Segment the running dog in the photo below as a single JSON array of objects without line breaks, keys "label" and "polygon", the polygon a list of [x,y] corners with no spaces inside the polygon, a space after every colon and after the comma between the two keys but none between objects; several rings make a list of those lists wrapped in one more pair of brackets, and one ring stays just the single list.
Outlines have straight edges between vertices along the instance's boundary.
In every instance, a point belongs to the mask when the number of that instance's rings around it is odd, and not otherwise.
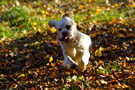
[{"label": "running dog", "polygon": [[64,62],[62,63],[62,67],[65,68],[74,68],[76,65],[79,71],[83,71],[86,70],[86,67],[88,63],[90,56],[90,50],[92,46],[92,42],[90,37],[87,35],[77,30],[77,25],[74,20],[69,14],[66,14],[62,16],[62,20],[58,21],[58,22],[54,20],[52,20],[47,24],[51,27],[55,27],[57,29],[58,35],[58,41],[62,49],[64,58]]}]

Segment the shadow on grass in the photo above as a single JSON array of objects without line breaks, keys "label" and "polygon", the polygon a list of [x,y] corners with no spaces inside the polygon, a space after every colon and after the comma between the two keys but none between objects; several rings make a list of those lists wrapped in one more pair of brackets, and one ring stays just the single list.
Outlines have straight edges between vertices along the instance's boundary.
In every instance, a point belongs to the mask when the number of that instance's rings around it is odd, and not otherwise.
[{"label": "shadow on grass", "polygon": [[[55,40],[56,38],[53,39],[53,40],[50,38],[56,37],[56,34],[52,34],[52,33],[47,31],[42,33],[38,32],[34,34],[28,35],[27,36],[20,39],[15,40],[10,42],[7,46],[7,50],[2,52],[0,55],[0,62],[1,60],[0,69],[0,73],[5,74],[14,74],[14,72],[22,72],[22,69],[34,67],[36,68],[47,64],[49,61],[49,57],[52,56],[55,58],[54,62],[57,55],[62,56],[60,46],[55,44],[56,40]],[[26,64],[29,63],[29,65]]]}]

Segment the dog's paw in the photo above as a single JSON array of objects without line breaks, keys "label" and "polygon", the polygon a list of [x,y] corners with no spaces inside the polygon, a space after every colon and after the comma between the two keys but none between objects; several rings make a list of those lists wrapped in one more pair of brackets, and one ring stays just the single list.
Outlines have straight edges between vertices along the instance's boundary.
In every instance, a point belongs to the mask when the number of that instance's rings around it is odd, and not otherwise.
[{"label": "dog's paw", "polygon": [[61,65],[61,69],[69,69],[69,66],[67,65]]},{"label": "dog's paw", "polygon": [[66,67],[65,66],[61,66],[61,69],[66,69]]},{"label": "dog's paw", "polygon": [[70,67],[71,69],[75,69],[77,67],[76,64],[72,64]]}]

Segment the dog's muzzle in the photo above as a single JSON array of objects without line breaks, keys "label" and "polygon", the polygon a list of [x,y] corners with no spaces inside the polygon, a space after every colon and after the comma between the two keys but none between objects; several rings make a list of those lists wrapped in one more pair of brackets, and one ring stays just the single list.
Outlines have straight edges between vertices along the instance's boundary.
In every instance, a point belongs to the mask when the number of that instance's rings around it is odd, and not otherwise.
[{"label": "dog's muzzle", "polygon": [[58,37],[59,40],[64,42],[67,43],[70,41],[71,37],[71,35],[67,35],[69,36],[64,36],[61,38]]}]

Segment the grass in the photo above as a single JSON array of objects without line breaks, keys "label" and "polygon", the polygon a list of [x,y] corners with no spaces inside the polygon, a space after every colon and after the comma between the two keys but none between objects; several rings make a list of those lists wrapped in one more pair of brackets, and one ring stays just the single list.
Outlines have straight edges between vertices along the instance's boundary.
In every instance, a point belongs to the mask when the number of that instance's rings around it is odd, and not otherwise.
[{"label": "grass", "polygon": [[17,37],[19,33],[19,36],[23,36],[22,34],[24,31],[25,30],[28,28],[28,16],[27,9],[26,11],[23,7],[17,6],[10,9],[10,10],[5,13],[0,17],[1,19],[1,23],[3,23],[3,25],[1,24],[2,29],[1,27],[2,34],[0,34],[0,37],[3,36],[10,38],[19,38]]},{"label": "grass", "polygon": [[[43,9],[45,8],[41,6],[42,4],[43,6],[42,1],[38,1],[36,6],[33,3],[30,7],[30,5],[25,3],[20,3],[23,5],[17,6],[17,5],[14,7],[10,5],[6,8],[10,8],[10,9],[6,11],[2,11],[3,14],[1,14],[0,28],[1,34],[0,32],[0,37],[4,37],[3,36],[10,38],[17,38],[26,36],[25,32],[28,32],[34,29],[36,33],[39,29],[42,31],[48,28],[47,25],[47,23],[51,20],[56,18],[56,21],[60,20],[60,19],[62,15],[60,14],[56,15],[52,13],[52,15],[50,16],[48,11]],[[76,13],[74,18],[77,23],[79,23],[81,19],[83,22],[87,22],[100,21],[100,22],[109,21],[113,19],[126,18],[128,17],[125,15],[134,15],[133,10],[134,8],[129,9],[125,8],[121,10],[117,9],[120,7],[116,6],[116,8],[108,7],[108,9],[104,9],[103,2],[97,0],[96,3],[99,3],[100,8],[96,8],[96,4],[94,3],[89,9],[89,11],[88,11],[83,8],[82,9],[81,13]],[[13,4],[15,2],[8,0],[2,0],[0,4],[3,5],[4,3],[4,5],[8,2],[12,3]],[[55,5],[55,3],[51,2],[50,1],[49,5]],[[87,1],[85,1],[84,5],[88,4],[87,3]],[[74,4],[73,6],[76,7],[76,6],[80,7],[79,6]],[[86,19],[87,15],[89,18],[90,19]],[[36,7],[38,8],[32,8],[32,6],[35,7],[38,6]],[[34,25],[32,24],[36,22],[36,25]],[[58,9],[62,9],[64,8],[60,8]],[[37,7],[39,6],[39,8]]]}]

